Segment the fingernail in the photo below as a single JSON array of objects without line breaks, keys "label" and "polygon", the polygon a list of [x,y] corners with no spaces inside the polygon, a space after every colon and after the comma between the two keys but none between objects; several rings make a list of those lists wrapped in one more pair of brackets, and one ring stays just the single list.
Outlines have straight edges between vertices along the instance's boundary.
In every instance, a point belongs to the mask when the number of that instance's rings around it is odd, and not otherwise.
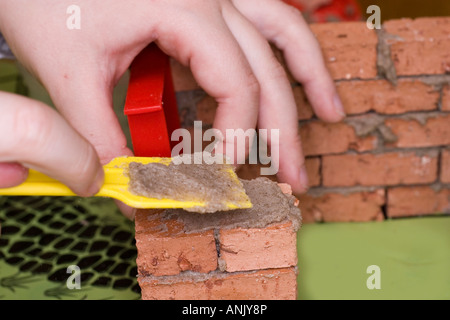
[{"label": "fingernail", "polygon": [[343,117],[345,117],[346,116],[344,108],[341,100],[338,94],[336,93],[333,100],[334,106],[336,113]]},{"label": "fingernail", "polygon": [[303,165],[300,170],[300,183],[305,191],[307,191],[309,187],[308,175],[306,169],[307,168]]}]

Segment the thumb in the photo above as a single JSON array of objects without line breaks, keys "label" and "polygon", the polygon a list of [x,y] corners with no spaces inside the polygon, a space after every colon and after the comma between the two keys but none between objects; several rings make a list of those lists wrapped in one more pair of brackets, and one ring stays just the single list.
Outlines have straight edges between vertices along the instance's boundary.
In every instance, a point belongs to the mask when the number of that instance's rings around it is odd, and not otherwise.
[{"label": "thumb", "polygon": [[104,173],[95,149],[64,120],[56,111],[37,101],[24,97],[8,93],[0,92],[0,141],[0,178],[0,188],[23,180],[23,167],[32,168],[62,182],[78,195],[89,196],[97,193],[103,183]]}]

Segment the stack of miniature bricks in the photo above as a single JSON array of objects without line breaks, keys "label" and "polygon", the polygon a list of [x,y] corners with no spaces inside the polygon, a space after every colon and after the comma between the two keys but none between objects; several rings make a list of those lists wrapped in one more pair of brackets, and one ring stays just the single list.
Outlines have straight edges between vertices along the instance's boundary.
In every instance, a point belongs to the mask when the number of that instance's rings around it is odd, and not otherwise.
[{"label": "stack of miniature bricks", "polygon": [[[297,299],[297,261],[296,232],[290,220],[270,224],[263,228],[234,228],[228,229],[215,226],[205,231],[190,233],[184,232],[184,223],[176,219],[162,219],[163,210],[139,210],[136,214],[136,243],[138,250],[137,264],[138,268],[138,280],[141,287],[142,299],[146,300],[187,299],[203,300],[208,299],[214,300],[281,299]],[[279,184],[284,193],[291,193],[289,185]]]}]

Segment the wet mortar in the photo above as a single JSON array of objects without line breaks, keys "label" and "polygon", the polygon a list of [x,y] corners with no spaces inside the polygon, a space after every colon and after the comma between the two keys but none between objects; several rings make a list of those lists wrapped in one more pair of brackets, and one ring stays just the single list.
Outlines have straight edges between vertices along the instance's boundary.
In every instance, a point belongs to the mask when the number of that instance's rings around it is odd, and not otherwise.
[{"label": "wet mortar", "polygon": [[214,163],[210,164],[206,164],[201,155],[195,155],[181,163],[172,162],[168,165],[160,163],[155,163],[143,164],[135,162],[130,163],[128,174],[130,178],[129,187],[129,191],[136,195],[160,199],[169,199],[183,201],[205,202],[207,204],[202,207],[186,208],[187,211],[202,213],[209,213],[229,209],[228,202],[237,205],[246,201],[247,199],[242,185],[235,175],[232,177],[233,169],[231,165]]}]

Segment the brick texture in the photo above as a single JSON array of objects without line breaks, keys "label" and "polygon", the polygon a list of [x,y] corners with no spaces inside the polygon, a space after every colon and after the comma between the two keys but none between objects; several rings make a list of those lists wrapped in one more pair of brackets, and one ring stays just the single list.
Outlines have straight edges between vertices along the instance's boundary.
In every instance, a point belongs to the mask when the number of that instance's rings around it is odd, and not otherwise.
[{"label": "brick texture", "polygon": [[385,124],[397,138],[395,142],[388,145],[402,148],[415,147],[423,147],[447,145],[450,145],[450,114],[435,114],[437,115],[426,117],[423,119],[411,117],[402,119],[400,118],[386,119]]},{"label": "brick texture", "polygon": [[439,100],[440,93],[431,86],[421,81],[412,79],[403,79],[398,81],[398,85],[394,86],[386,80],[350,81],[343,81],[336,84],[337,88],[347,114],[359,114],[374,111],[381,114],[401,114],[407,112],[436,110]]},{"label": "brick texture", "polygon": [[[286,70],[297,106],[299,128],[310,185],[309,192],[299,196],[305,222],[326,221],[324,222],[383,220],[385,216],[392,218],[399,207],[398,200],[393,207],[389,203],[393,198],[387,196],[388,192],[397,188],[427,187],[433,190],[449,190],[450,180],[450,17],[385,20],[382,32],[368,29],[365,22],[347,22],[311,24],[310,28],[320,44],[326,65],[331,74],[348,117],[340,123],[325,123],[316,117],[301,84],[297,83],[290,73],[281,51],[273,47],[275,56]],[[197,118],[208,124],[213,124],[217,103],[206,94],[198,96],[193,94]],[[173,62],[173,70],[176,80],[176,90],[182,92],[196,92],[200,89],[187,68]],[[247,179],[258,177],[261,165],[244,165],[238,171],[239,175]],[[440,198],[432,195],[428,207],[421,210],[432,214]],[[275,181],[277,176],[269,176]]]},{"label": "brick texture", "polygon": [[287,223],[278,224],[262,229],[255,228],[245,229],[239,228],[219,231],[220,253],[221,266],[224,271],[230,272],[256,270],[270,268],[279,268],[297,266],[297,257],[296,244],[297,234],[294,230],[291,223]]},{"label": "brick texture", "polygon": [[299,197],[303,220],[304,223],[319,222],[359,221],[376,221],[383,220],[383,216],[382,207],[385,203],[385,194],[384,189],[378,189],[374,191],[365,191],[342,193],[330,192],[320,195],[316,195],[306,194]]},{"label": "brick texture", "polygon": [[291,268],[271,269],[248,272],[230,273],[212,273],[202,277],[196,275],[176,277],[158,277],[138,278],[142,291],[142,299],[147,300],[295,300],[297,296],[297,286],[296,281],[297,275],[296,268],[292,267]]},{"label": "brick texture", "polygon": [[442,151],[441,160],[440,164],[441,162],[440,174],[441,174],[440,178],[441,182],[446,183],[450,183],[450,149],[447,149]]},{"label": "brick texture", "polygon": [[367,186],[432,183],[437,179],[437,153],[434,152],[421,155],[411,152],[391,152],[393,153],[375,154],[352,154],[324,156],[322,164],[323,185],[332,187],[341,186],[353,186],[358,185]]},{"label": "brick texture", "polygon": [[442,110],[445,111],[450,111],[450,85],[445,85],[443,89],[442,106]]},{"label": "brick texture", "polygon": [[183,226],[178,222],[174,220],[162,221],[159,215],[160,211],[150,210],[138,210],[135,217],[136,231],[135,237],[138,250],[137,264],[139,273],[143,275],[153,275],[157,276],[168,275],[174,275],[184,271],[193,271],[205,273],[217,269],[217,255],[213,230],[197,233],[187,234],[182,232]]},{"label": "brick texture", "polygon": [[413,187],[401,187],[393,188],[388,190],[388,213],[389,217],[401,217],[417,215],[436,214],[441,214],[443,213],[450,214],[450,189],[446,188],[439,189],[435,189],[429,186],[415,186]]},{"label": "brick texture", "polygon": [[321,165],[321,159],[318,157],[311,157],[305,159],[305,165],[308,177],[309,182],[309,186],[312,187],[319,186],[321,183],[321,175],[320,171]]},{"label": "brick texture", "polygon": [[376,64],[376,48],[378,40],[375,31],[368,29],[365,22],[343,22],[339,23],[312,24],[311,29],[321,46],[326,64],[331,74],[334,79],[350,79],[354,78],[367,79],[376,77],[377,73]]},{"label": "brick texture", "polygon": [[[321,47],[326,64],[334,80],[348,117],[340,123],[325,123],[316,117],[301,85],[292,77],[279,50],[274,50],[275,56],[286,70],[297,106],[299,127],[310,185],[309,192],[297,196],[304,223],[362,222],[425,215],[450,214],[450,17],[386,20],[381,33],[368,29],[364,22],[326,23],[309,25]],[[297,299],[297,265],[296,233],[289,221],[278,222],[263,228],[244,228],[218,229],[185,234],[183,224],[177,220],[163,219],[161,211],[139,210],[136,216],[136,244],[138,248],[138,277],[143,299]],[[171,67],[182,123],[189,128],[195,118],[207,125],[212,125],[218,104],[200,88],[188,68],[172,60]],[[258,178],[261,166],[245,164],[236,171],[244,179]],[[280,185],[284,192],[291,193],[291,188],[287,185]]]},{"label": "brick texture", "polygon": [[374,149],[376,145],[376,137],[372,136],[362,137],[358,137],[355,132],[354,128],[350,125],[343,123],[327,123],[320,121],[312,121],[301,125],[299,132],[302,140],[302,146],[305,156],[341,153],[345,152],[349,150],[365,151]]},{"label": "brick texture", "polygon": [[[279,222],[274,222],[262,228],[246,227],[229,228],[212,225],[200,232],[187,232],[184,223],[174,216],[168,216],[164,210],[138,210],[135,219],[135,235],[138,252],[137,262],[139,282],[143,299],[296,299],[297,231],[290,219]],[[278,184],[284,194],[292,195],[292,188],[286,184]]]},{"label": "brick texture", "polygon": [[410,19],[403,19],[384,22],[384,28],[388,34],[392,35],[390,42],[391,56],[395,66],[397,74],[406,76],[432,74],[444,74],[450,72],[450,39],[449,35],[450,25],[450,17],[444,17],[440,18],[419,18],[414,20]]}]

